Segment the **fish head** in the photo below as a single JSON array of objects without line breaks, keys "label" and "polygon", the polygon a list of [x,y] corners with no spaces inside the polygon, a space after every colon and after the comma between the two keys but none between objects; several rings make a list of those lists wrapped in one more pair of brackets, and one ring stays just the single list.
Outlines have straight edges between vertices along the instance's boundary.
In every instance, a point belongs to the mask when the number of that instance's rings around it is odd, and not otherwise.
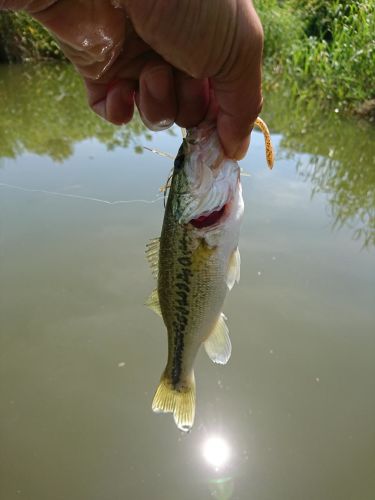
[{"label": "fish head", "polygon": [[216,245],[222,234],[229,235],[238,240],[239,227],[243,212],[243,205],[240,178],[240,169],[237,162],[226,157],[223,151],[215,126],[207,124],[189,129],[177,156],[175,162],[171,191],[174,191],[174,215],[178,224],[189,225],[199,239],[203,236],[210,245]]}]

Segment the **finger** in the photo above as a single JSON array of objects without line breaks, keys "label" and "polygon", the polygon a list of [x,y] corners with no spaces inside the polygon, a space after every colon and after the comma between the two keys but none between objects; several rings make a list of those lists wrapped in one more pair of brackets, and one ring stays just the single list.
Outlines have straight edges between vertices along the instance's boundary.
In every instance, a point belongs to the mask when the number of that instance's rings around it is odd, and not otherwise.
[{"label": "finger", "polygon": [[233,45],[231,55],[212,82],[219,109],[217,125],[219,136],[225,151],[228,156],[239,160],[245,155],[249,145],[252,127],[262,107],[261,76],[263,41],[263,31],[262,26],[251,2],[240,2],[237,14],[237,35]]},{"label": "finger", "polygon": [[225,152],[229,158],[233,158],[238,160],[244,158],[250,143],[250,134],[256,119],[262,108],[261,77],[260,71],[255,74],[250,78],[243,82],[218,82],[213,81],[213,88],[218,105],[217,130]]},{"label": "finger", "polygon": [[127,80],[118,80],[109,85],[85,79],[89,104],[93,111],[104,119],[117,125],[128,123],[132,118],[134,111],[134,94],[136,82]]},{"label": "finger", "polygon": [[177,101],[177,110],[176,123],[182,127],[189,128],[198,125],[204,118],[208,109],[209,99],[209,85],[207,79],[195,79],[184,73],[179,71],[175,71],[175,85]]},{"label": "finger", "polygon": [[139,94],[137,94],[136,100],[142,119],[149,128],[156,130],[166,128],[172,125],[175,120],[177,109],[176,98],[174,84],[174,77],[172,68],[169,64],[159,60],[154,60],[147,63],[142,70],[139,81]]}]

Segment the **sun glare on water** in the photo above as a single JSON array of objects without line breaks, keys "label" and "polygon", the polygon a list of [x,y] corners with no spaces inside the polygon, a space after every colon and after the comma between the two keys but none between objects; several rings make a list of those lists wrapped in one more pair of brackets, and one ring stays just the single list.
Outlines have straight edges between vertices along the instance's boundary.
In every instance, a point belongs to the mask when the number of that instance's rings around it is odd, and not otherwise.
[{"label": "sun glare on water", "polygon": [[218,436],[213,436],[208,438],[205,442],[203,446],[203,455],[206,461],[212,466],[216,469],[218,469],[226,465],[230,457],[230,449],[228,443],[222,438]]}]

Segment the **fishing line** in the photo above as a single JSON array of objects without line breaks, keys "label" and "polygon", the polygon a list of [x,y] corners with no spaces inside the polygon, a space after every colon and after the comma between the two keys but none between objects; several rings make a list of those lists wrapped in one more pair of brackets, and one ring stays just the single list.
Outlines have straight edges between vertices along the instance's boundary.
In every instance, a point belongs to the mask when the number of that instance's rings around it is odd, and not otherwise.
[{"label": "fishing line", "polygon": [[3,183],[0,182],[0,187],[3,187],[30,193],[39,193],[54,196],[66,198],[70,198],[82,200],[86,200],[109,205],[114,205],[136,203],[153,204],[163,199],[163,196],[158,196],[153,200],[138,199],[126,200],[116,200],[112,201],[91,197],[81,195],[77,195],[68,193],[64,193],[39,189],[33,189],[11,184]]},{"label": "fishing line", "polygon": [[146,146],[142,146],[143,148],[144,149],[153,153],[159,156],[173,160],[174,160],[174,156],[170,154],[159,150],[155,148],[151,148]]}]

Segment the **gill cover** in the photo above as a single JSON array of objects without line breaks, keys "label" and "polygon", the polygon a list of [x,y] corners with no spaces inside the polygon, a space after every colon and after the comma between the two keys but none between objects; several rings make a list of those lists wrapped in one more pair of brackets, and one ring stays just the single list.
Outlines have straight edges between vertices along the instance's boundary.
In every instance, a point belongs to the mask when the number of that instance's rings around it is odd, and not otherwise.
[{"label": "gill cover", "polygon": [[214,212],[220,212],[227,203],[232,200],[239,185],[240,170],[237,163],[223,156],[221,145],[215,128],[211,126],[201,128],[190,129],[175,160],[175,170],[183,167],[188,188],[185,192],[180,194],[182,209],[180,213],[179,222],[185,224],[192,220],[203,219]]}]

